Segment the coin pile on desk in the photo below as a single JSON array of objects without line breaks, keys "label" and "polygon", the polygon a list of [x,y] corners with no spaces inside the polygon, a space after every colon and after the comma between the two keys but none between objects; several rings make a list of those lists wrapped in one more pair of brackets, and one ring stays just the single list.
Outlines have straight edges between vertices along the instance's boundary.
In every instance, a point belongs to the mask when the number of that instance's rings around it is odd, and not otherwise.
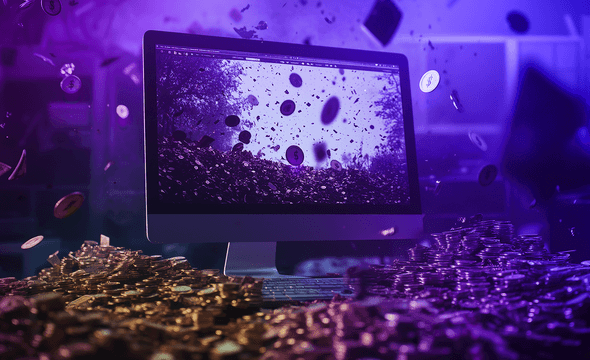
[{"label": "coin pile on desk", "polygon": [[49,257],[50,268],[42,270],[39,275],[20,280],[13,278],[0,279],[0,359],[7,359],[159,359],[334,359],[557,359],[567,355],[577,359],[590,353],[590,292],[590,263],[571,264],[568,251],[551,255],[545,248],[541,237],[534,235],[516,236],[510,222],[476,220],[446,232],[431,234],[432,246],[418,246],[409,250],[409,260],[349,270],[347,275],[359,292],[354,300],[337,296],[329,302],[299,303],[272,310],[262,308],[262,281],[253,278],[224,276],[217,270],[194,270],[184,257],[165,259],[159,255],[149,256],[137,251],[111,246],[108,237],[101,238],[101,244],[87,240],[80,249],[60,259],[57,251]]}]

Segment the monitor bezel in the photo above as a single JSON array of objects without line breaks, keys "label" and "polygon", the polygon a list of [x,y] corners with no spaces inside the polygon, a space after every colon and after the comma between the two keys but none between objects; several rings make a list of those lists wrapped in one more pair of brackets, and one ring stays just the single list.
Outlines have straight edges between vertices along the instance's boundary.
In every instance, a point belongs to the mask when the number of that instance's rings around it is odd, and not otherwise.
[{"label": "monitor bezel", "polygon": [[[361,50],[273,42],[261,40],[250,40],[148,30],[144,35],[143,42],[144,98],[144,146],[146,206],[147,215],[158,214],[304,214],[308,215],[319,214],[373,214],[388,215],[403,214],[422,214],[420,197],[410,85],[408,62],[404,54]],[[408,204],[383,205],[367,204],[210,204],[203,205],[185,204],[168,204],[158,200],[158,152],[157,129],[156,76],[156,45],[176,46],[191,48],[238,51],[322,59],[339,61],[343,60],[357,62],[386,64],[398,66],[399,70],[406,149],[407,171],[409,186],[410,200]]]}]

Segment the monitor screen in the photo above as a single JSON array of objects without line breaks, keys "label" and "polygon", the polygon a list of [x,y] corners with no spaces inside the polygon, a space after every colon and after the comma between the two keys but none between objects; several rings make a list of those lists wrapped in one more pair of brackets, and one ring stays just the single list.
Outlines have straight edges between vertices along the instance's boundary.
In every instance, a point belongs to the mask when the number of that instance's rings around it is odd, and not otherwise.
[{"label": "monitor screen", "polygon": [[[421,215],[407,61],[403,55],[191,35],[148,32],[144,41],[147,213],[156,215],[187,215],[183,221],[199,220],[207,224],[252,223],[253,215],[306,215],[293,221],[296,217],[280,217],[280,224],[307,224],[315,239],[324,238],[314,228],[338,220],[323,221],[321,215]],[[369,217],[356,217],[358,223],[370,223]],[[366,238],[361,229],[353,238]],[[268,218],[260,217],[261,224],[269,225]],[[179,222],[180,217],[166,217]],[[314,240],[303,236],[297,240]]]},{"label": "monitor screen", "polygon": [[196,48],[156,45],[158,157],[158,199],[164,205],[175,205],[192,213],[231,212],[282,212],[286,211],[324,212],[328,209],[350,213],[365,212],[376,205],[409,205],[410,196],[399,73],[399,67],[391,64],[373,64],[300,58],[294,61],[279,55],[247,54],[225,51],[212,52]]}]

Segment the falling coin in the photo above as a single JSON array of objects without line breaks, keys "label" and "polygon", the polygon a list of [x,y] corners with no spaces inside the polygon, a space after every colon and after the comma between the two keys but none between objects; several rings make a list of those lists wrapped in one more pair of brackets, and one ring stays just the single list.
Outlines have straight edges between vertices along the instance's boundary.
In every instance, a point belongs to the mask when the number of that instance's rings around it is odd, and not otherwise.
[{"label": "falling coin", "polygon": [[38,57],[43,60],[43,61],[48,63],[53,66],[56,66],[54,62],[49,58],[48,58],[43,55],[38,53],[34,53],[33,55]]},{"label": "falling coin", "polygon": [[422,77],[419,84],[420,88],[423,92],[427,93],[431,92],[436,89],[440,81],[440,74],[435,70],[428,70]]},{"label": "falling coin", "polygon": [[475,133],[470,131],[468,134],[469,138],[474,145],[475,145],[483,151],[487,151],[487,147],[488,148],[486,143],[479,135]]},{"label": "falling coin", "polygon": [[17,165],[10,176],[9,176],[8,180],[12,180],[17,179],[25,175],[26,173],[26,150],[23,149],[20,159]]},{"label": "falling coin", "polygon": [[80,78],[74,75],[70,75],[66,77],[61,81],[60,85],[63,91],[69,94],[73,94],[80,90],[81,86],[81,82]]},{"label": "falling coin", "polygon": [[1,162],[0,163],[0,176],[1,176],[6,173],[12,169],[10,166]]},{"label": "falling coin", "polygon": [[107,171],[113,164],[113,162],[111,161],[109,161],[104,168],[104,171]]},{"label": "falling coin", "polygon": [[30,239],[21,245],[21,249],[29,249],[39,244],[44,238],[42,235],[40,235]]},{"label": "falling coin", "polygon": [[498,170],[496,166],[492,164],[483,167],[480,172],[478,178],[479,183],[483,186],[487,186],[491,184],[496,179],[498,172]]},{"label": "falling coin", "polygon": [[61,4],[60,0],[41,0],[41,6],[44,12],[49,15],[54,16],[58,15],[61,11]]},{"label": "falling coin", "polygon": [[126,106],[121,104],[116,107],[116,112],[118,116],[122,119],[126,119],[129,115],[129,111],[127,107]]},{"label": "falling coin", "polygon": [[63,197],[57,202],[54,208],[54,217],[61,219],[68,217],[78,210],[81,206],[84,200],[84,195],[79,192],[74,192]]}]

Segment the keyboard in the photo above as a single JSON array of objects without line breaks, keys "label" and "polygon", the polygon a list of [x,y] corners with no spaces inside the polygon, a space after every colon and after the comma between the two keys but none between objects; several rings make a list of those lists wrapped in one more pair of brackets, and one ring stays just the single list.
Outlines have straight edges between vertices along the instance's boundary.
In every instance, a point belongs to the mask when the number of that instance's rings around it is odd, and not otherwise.
[{"label": "keyboard", "polygon": [[263,282],[262,294],[264,302],[278,302],[301,301],[326,300],[330,300],[337,294],[349,298],[355,295],[354,289],[351,285],[347,285],[344,278],[334,278],[336,277],[324,278],[294,277],[279,277],[275,278],[265,278]]}]

